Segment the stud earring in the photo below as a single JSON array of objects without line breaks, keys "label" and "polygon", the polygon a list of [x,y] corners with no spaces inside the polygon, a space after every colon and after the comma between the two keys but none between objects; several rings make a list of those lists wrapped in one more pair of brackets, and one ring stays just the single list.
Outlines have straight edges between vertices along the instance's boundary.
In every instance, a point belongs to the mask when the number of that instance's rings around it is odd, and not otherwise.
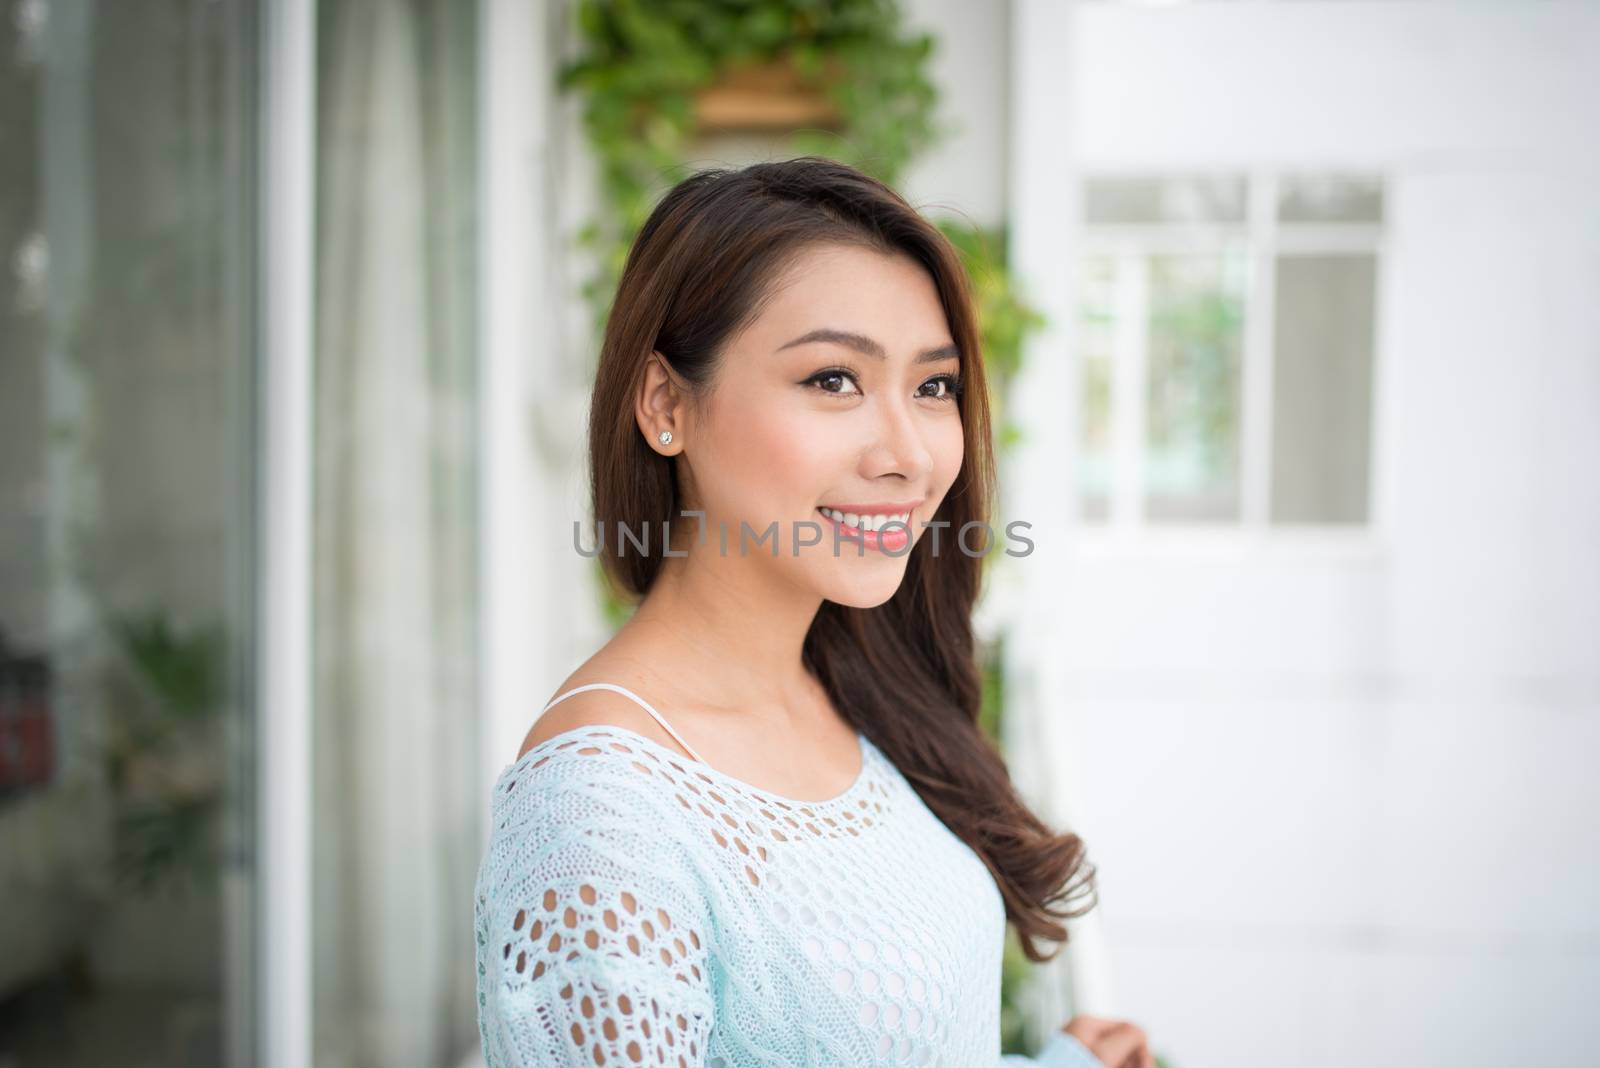
[{"label": "stud earring", "polygon": [[672,432],[669,430],[664,430],[659,433],[658,438],[661,444],[666,445],[671,443],[673,438]]}]

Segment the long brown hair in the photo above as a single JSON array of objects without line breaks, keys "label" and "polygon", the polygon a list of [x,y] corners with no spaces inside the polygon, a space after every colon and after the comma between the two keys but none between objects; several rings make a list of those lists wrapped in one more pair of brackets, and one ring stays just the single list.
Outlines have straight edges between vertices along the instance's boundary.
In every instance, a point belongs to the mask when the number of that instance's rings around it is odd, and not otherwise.
[{"label": "long brown hair", "polygon": [[[998,751],[978,725],[981,685],[970,618],[983,575],[982,556],[948,549],[948,541],[968,523],[989,524],[996,481],[989,405],[975,318],[965,272],[949,241],[888,186],[837,161],[806,157],[730,170],[702,170],[673,187],[656,206],[632,245],[605,330],[589,417],[591,491],[597,528],[658,529],[683,522],[674,461],[646,445],[632,406],[651,352],[657,350],[692,391],[709,390],[723,344],[756,317],[775,277],[804,246],[842,242],[910,256],[932,276],[960,356],[964,386],[958,398],[965,444],[964,465],[933,519],[948,522],[946,548],[934,555],[925,536],[912,549],[902,584],[889,602],[867,610],[824,600],[803,644],[803,660],[841,714],[886,754],[931,810],[985,862],[997,883],[1025,954],[1034,961],[1049,960],[1035,940],[1066,942],[1065,920],[1081,915],[1095,904],[1094,870],[1077,835],[1053,831],[1022,803]],[[620,594],[639,600],[651,589],[663,557],[638,551],[622,554],[615,538],[598,549],[606,575]]]}]

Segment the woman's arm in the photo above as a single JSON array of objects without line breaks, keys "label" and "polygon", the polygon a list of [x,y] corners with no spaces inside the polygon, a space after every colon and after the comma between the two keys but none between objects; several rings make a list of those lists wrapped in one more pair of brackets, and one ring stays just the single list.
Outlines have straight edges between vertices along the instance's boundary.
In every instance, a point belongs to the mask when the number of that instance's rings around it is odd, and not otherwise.
[{"label": "woman's arm", "polygon": [[711,926],[703,894],[686,855],[670,837],[660,813],[623,776],[601,776],[549,783],[526,777],[527,795],[495,836],[479,884],[477,913],[481,1035],[488,1068],[615,1065],[703,1065],[714,1016],[708,937]]}]

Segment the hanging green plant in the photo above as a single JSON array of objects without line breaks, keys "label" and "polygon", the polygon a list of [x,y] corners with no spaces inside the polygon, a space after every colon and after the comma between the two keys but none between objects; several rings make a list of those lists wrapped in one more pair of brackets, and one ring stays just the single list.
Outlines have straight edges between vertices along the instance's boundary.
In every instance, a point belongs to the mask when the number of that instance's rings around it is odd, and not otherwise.
[{"label": "hanging green plant", "polygon": [[599,322],[603,322],[633,238],[663,190],[685,176],[685,150],[697,132],[770,125],[729,115],[730,93],[753,80],[799,107],[808,97],[814,112],[795,111],[802,120],[788,127],[797,154],[828,155],[893,184],[909,161],[941,135],[933,117],[938,95],[925,69],[935,43],[931,34],[907,32],[893,0],[582,0],[576,9],[582,51],[560,71],[559,86],[582,93],[584,126],[599,163],[602,210],[578,235],[599,256],[598,272],[584,287]]},{"label": "hanging green plant", "polygon": [[961,255],[971,283],[978,318],[985,365],[990,377],[998,448],[1003,452],[1021,439],[1021,431],[1008,417],[1005,404],[1011,382],[1021,367],[1024,340],[1029,333],[1045,325],[1044,316],[1023,299],[1008,265],[1006,230],[998,228],[986,228],[953,219],[942,219],[936,224]]}]

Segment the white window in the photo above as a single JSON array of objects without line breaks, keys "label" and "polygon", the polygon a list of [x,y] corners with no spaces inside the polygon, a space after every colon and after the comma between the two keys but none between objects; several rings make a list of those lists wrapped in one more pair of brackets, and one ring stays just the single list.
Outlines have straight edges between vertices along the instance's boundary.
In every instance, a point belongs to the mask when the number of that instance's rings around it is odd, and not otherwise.
[{"label": "white window", "polygon": [[1083,380],[1080,502],[1084,522],[1119,527],[1194,525],[1257,527],[1290,525],[1363,526],[1369,522],[1376,299],[1381,246],[1382,184],[1376,177],[1350,174],[1217,174],[1176,176],[1090,175],[1083,184],[1079,327]]}]

